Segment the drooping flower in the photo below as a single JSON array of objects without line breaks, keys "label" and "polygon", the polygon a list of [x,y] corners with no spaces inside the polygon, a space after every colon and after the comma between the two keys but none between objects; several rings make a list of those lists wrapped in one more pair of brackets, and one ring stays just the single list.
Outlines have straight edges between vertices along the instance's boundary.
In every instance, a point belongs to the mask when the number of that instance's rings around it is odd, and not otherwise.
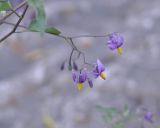
[{"label": "drooping flower", "polygon": [[65,61],[61,64],[60,69],[62,71],[63,71],[65,67]]},{"label": "drooping flower", "polygon": [[78,70],[78,66],[74,60],[73,62],[73,69],[77,71]]},{"label": "drooping flower", "polygon": [[77,71],[73,69],[72,72],[72,76],[73,80],[77,85],[78,90],[81,91],[83,88],[83,83],[86,81],[87,77],[86,71],[84,70]]},{"label": "drooping flower", "polygon": [[144,115],[144,119],[149,122],[152,123],[153,123],[153,113],[149,111],[146,111]]},{"label": "drooping flower", "polygon": [[104,75],[105,67],[104,66],[98,58],[97,61],[97,62],[93,70],[93,74],[95,78],[98,78],[99,76],[103,79],[105,80],[106,78],[105,73]]},{"label": "drooping flower", "polygon": [[121,54],[122,54],[123,50],[121,47],[123,45],[124,41],[123,36],[118,33],[115,32],[109,35],[109,40],[108,38],[107,44],[109,48],[109,49],[113,50],[117,49],[118,53]]}]

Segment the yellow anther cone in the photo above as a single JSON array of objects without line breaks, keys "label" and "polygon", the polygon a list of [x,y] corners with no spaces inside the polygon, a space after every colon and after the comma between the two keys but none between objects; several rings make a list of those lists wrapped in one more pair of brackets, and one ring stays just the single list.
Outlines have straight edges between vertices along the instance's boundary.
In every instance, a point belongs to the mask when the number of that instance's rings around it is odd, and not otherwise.
[{"label": "yellow anther cone", "polygon": [[120,56],[123,52],[123,50],[120,46],[118,49],[117,47],[118,54],[120,54]]},{"label": "yellow anther cone", "polygon": [[82,91],[83,87],[83,84],[82,83],[78,83],[77,86],[78,90],[81,91]]},{"label": "yellow anther cone", "polygon": [[104,80],[106,80],[106,75],[102,72],[100,75],[100,77]]}]

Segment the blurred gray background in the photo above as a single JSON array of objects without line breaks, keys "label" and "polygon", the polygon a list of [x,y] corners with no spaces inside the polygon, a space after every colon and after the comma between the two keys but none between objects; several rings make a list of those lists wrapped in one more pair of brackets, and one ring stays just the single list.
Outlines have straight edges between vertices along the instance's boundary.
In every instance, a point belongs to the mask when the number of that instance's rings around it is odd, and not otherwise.
[{"label": "blurred gray background", "polygon": [[[159,91],[160,87],[160,68],[159,64],[160,60],[160,1],[158,0],[73,0],[46,0],[45,5],[49,25],[54,26],[60,30],[64,35],[73,36],[84,34],[99,35],[114,32],[118,32],[124,35],[125,42],[123,47],[124,52],[121,56],[115,51],[111,51],[106,47],[107,38],[83,38],[75,40],[77,46],[86,53],[87,60],[93,64],[99,57],[106,66],[107,81],[99,79],[95,80],[93,89],[88,89],[87,84],[82,92],[78,92],[73,82],[69,71],[60,71],[60,64],[66,59],[68,59],[71,48],[63,39],[49,35],[44,35],[33,33],[15,34],[7,39],[0,46],[0,128],[44,128],[43,119],[46,115],[50,116],[54,121],[55,128],[104,128],[106,125],[102,118],[100,113],[96,110],[96,105],[122,107],[126,104],[135,111],[142,107],[148,108],[154,112],[160,112],[160,96]],[[5,30],[1,28],[0,37],[9,27]]]}]

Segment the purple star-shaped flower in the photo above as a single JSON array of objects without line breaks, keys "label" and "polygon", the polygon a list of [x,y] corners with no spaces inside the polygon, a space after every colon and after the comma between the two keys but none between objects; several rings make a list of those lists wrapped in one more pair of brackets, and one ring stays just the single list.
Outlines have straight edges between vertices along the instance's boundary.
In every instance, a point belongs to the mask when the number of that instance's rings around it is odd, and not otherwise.
[{"label": "purple star-shaped flower", "polygon": [[93,70],[93,74],[95,78],[98,78],[99,76],[103,79],[105,80],[106,78],[104,73],[103,73],[105,69],[104,65],[103,65],[99,59],[97,59],[97,62]]},{"label": "purple star-shaped flower", "polygon": [[83,84],[86,80],[87,79],[87,75],[85,70],[77,71],[73,69],[72,72],[72,76],[73,80],[77,85],[79,91],[81,91],[83,88]]},{"label": "purple star-shaped flower", "polygon": [[109,38],[107,42],[107,44],[109,48],[109,49],[113,50],[117,49],[119,54],[122,54],[122,50],[121,46],[123,45],[124,41],[124,40],[123,36],[118,33],[114,32],[115,33],[110,34],[108,38]]}]

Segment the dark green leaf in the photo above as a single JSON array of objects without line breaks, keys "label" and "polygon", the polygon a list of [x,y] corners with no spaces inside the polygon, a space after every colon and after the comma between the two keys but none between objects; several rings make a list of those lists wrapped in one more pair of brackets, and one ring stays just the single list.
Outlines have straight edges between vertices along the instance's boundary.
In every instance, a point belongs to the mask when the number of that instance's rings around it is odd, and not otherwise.
[{"label": "dark green leaf", "polygon": [[11,9],[11,4],[7,1],[0,1],[0,11],[6,11]]},{"label": "dark green leaf", "polygon": [[60,35],[62,33],[60,31],[53,27],[49,27],[45,29],[45,32],[51,34],[56,35]]}]

